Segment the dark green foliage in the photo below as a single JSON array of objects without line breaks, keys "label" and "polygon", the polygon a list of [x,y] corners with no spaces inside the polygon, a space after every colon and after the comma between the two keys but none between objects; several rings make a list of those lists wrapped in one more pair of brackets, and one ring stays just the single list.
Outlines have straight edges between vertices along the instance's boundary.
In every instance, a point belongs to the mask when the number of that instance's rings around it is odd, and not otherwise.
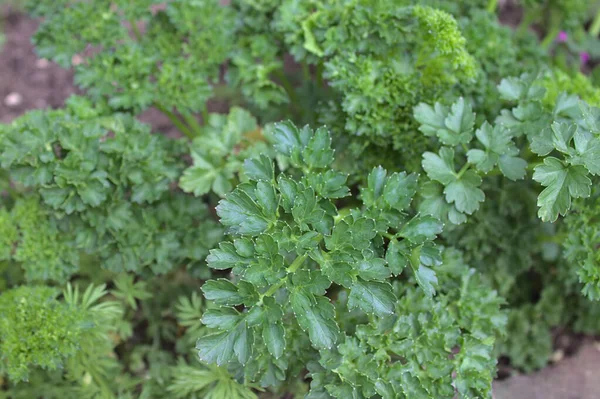
[{"label": "dark green foliage", "polygon": [[[361,189],[362,207],[336,209],[335,200],[347,196],[346,177],[329,168],[333,160],[329,133],[323,128],[313,131],[307,127],[299,129],[289,122],[274,126],[273,147],[288,159],[293,168],[303,170],[300,176],[275,173],[273,163],[265,157],[248,160],[244,171],[251,182],[241,184],[216,207],[221,220],[235,238],[220,244],[206,259],[213,269],[233,269],[234,283],[221,279],[207,281],[203,287],[205,297],[221,307],[205,312],[203,323],[217,332],[199,339],[197,346],[201,359],[207,362],[244,368],[245,379],[276,387],[287,379],[297,377],[297,365],[290,367],[293,357],[300,354],[313,379],[308,397],[332,396],[344,399],[358,388],[361,396],[403,397],[428,392],[436,397],[453,396],[451,369],[459,374],[461,396],[488,395],[494,361],[490,360],[494,337],[505,323],[499,309],[500,300],[493,292],[481,287],[475,278],[469,283],[473,271],[459,265],[464,276],[462,295],[486,296],[480,299],[469,298],[466,302],[486,308],[485,322],[475,309],[450,304],[458,298],[432,299],[438,284],[436,266],[460,261],[455,259],[443,262],[441,251],[433,242],[443,225],[431,216],[410,216],[408,211],[417,187],[417,176],[403,173],[388,174],[383,168],[376,168],[369,174],[367,186]],[[390,277],[403,274],[406,267],[412,270],[410,288],[393,288]],[[438,377],[424,377],[420,368],[422,358],[441,373]],[[412,362],[398,362],[390,368],[386,350]],[[476,366],[463,359],[472,351],[478,353],[480,365]],[[449,357],[455,345],[466,349],[452,361]],[[342,300],[336,308],[325,295],[334,293]],[[458,306],[453,317],[447,311],[447,306]],[[359,321],[345,318],[344,313],[355,314]],[[247,309],[241,312],[232,306],[243,305]],[[395,291],[404,299],[399,303]],[[472,330],[473,336],[460,332]],[[441,364],[432,365],[435,358]]]},{"label": "dark green foliage", "polygon": [[[222,26],[235,26],[235,18],[230,9],[220,6],[218,0],[200,1],[169,1],[167,10],[159,10],[160,0],[115,1],[101,0],[92,2],[65,0],[58,1],[30,0],[29,5],[32,14],[46,18],[34,38],[39,56],[51,59],[64,66],[72,65],[74,56],[81,55],[91,47],[93,56],[84,63],[76,66],[75,81],[95,100],[105,100],[113,109],[137,112],[153,105],[168,109],[176,108],[182,112],[199,112],[211,95],[211,82],[218,80],[219,66],[226,59],[232,45],[234,30],[223,30]],[[140,33],[139,23],[146,23],[144,35]]]},{"label": "dark green foliage", "polygon": [[3,167],[8,170],[14,183],[32,193],[25,199],[17,200],[2,222],[19,233],[6,235],[15,237],[5,245],[16,249],[3,249],[3,257],[22,263],[27,280],[45,280],[64,281],[79,269],[80,255],[84,253],[93,257],[102,267],[115,271],[134,271],[141,273],[146,266],[156,273],[165,273],[183,261],[196,268],[220,235],[220,230],[211,220],[205,221],[209,213],[205,205],[179,193],[170,192],[170,188],[179,178],[183,165],[179,160],[184,148],[181,142],[150,134],[149,127],[124,114],[104,116],[80,98],[74,97],[65,111],[32,112],[5,128],[0,140]]}]

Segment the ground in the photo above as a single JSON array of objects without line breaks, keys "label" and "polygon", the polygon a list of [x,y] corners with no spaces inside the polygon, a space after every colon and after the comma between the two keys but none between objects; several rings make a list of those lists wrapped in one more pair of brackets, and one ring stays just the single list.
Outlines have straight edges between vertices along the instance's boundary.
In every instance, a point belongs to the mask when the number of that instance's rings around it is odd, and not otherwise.
[{"label": "ground", "polygon": [[[7,12],[4,21],[6,40],[0,55],[0,122],[8,123],[28,110],[51,107],[61,107],[68,96],[78,92],[73,83],[73,74],[46,60],[40,59],[34,54],[31,38],[38,23],[18,13]],[[528,375],[515,374],[494,384],[494,399],[596,399],[600,397],[600,345],[591,338],[586,338],[575,352],[565,357],[558,355],[556,363],[536,373]],[[174,130],[166,117],[154,110],[149,110],[140,118],[153,126],[155,130],[168,134],[174,134]]]}]

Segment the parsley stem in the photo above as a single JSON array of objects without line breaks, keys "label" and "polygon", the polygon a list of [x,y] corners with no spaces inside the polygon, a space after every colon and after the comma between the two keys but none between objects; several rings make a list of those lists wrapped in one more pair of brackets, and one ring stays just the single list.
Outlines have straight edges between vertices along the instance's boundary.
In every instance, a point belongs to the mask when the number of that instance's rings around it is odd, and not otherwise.
[{"label": "parsley stem", "polygon": [[541,164],[539,163],[529,163],[526,168],[529,171],[534,171],[535,167]]},{"label": "parsley stem", "polygon": [[391,242],[391,240],[395,240],[397,238],[396,235],[391,234],[386,232],[381,232],[383,233],[380,233],[383,237],[388,238]]},{"label": "parsley stem", "polygon": [[556,25],[549,30],[544,38],[541,43],[541,47],[544,49],[548,49],[557,36],[560,30],[558,25]]},{"label": "parsley stem", "polygon": [[298,98],[297,100],[296,92],[293,86],[285,74],[282,70],[277,70],[274,72],[280,83],[282,87],[283,87],[287,94],[292,104],[295,105],[298,103]]},{"label": "parsley stem", "polygon": [[308,256],[308,254],[303,254],[305,255],[298,256],[287,269],[288,274],[289,273],[294,273],[304,262]]},{"label": "parsley stem", "polygon": [[531,23],[535,20],[536,16],[531,10],[527,10],[523,16],[518,28],[517,31],[518,34],[521,35],[525,34],[529,28]]},{"label": "parsley stem", "polygon": [[487,7],[487,11],[491,13],[495,13],[497,7],[498,1],[499,0],[489,0],[488,3]]},{"label": "parsley stem", "polygon": [[195,135],[193,133],[181,120],[179,120],[175,114],[160,104],[158,103],[154,103],[154,106],[160,111],[167,116],[172,123],[184,134],[189,138],[193,139]]},{"label": "parsley stem", "polygon": [[132,20],[129,21],[137,41],[141,41],[142,39],[142,35],[136,22]]},{"label": "parsley stem", "polygon": [[595,17],[589,29],[589,34],[592,36],[597,37],[600,32],[600,10],[598,10],[598,12]]},{"label": "parsley stem", "polygon": [[195,134],[195,136],[199,136],[200,135],[202,131],[202,127],[194,115],[188,112],[181,112],[180,110],[180,113],[183,117],[187,123],[193,130]]},{"label": "parsley stem", "polygon": [[456,178],[459,179],[463,176],[465,172],[469,169],[470,165],[469,163],[465,163],[465,164],[458,173],[457,175],[456,173]]},{"label": "parsley stem", "polygon": [[203,120],[203,124],[206,125],[208,124],[209,116],[209,114],[208,105],[205,103],[201,111]]},{"label": "parsley stem", "polygon": [[324,64],[323,62],[319,62],[317,65],[316,72],[316,78],[317,86],[320,87],[324,87],[324,81],[323,76],[324,68]]},{"label": "parsley stem", "polygon": [[287,279],[287,274],[294,273],[304,262],[309,255],[305,254],[304,255],[298,256],[287,269],[287,273],[285,277],[283,277],[280,281],[273,285],[263,294],[262,293],[260,301],[262,304],[262,298],[271,296],[284,284]]}]

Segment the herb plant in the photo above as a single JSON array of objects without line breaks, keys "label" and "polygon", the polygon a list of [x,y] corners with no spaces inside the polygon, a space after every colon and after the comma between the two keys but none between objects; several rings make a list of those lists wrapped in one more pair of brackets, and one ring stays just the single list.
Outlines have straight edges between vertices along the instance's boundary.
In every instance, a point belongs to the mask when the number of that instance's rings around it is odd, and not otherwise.
[{"label": "herb plant", "polygon": [[[591,334],[600,332],[599,214],[600,136],[600,88],[569,58],[576,49],[593,48],[596,21],[585,20],[596,11],[583,1],[523,1],[524,20],[517,30],[499,24],[496,1],[303,0],[233,0],[225,5],[216,0],[57,1],[29,0],[26,8],[42,21],[33,39],[38,54],[73,70],[82,94],[69,98],[62,109],[33,110],[0,128],[0,397],[13,398],[344,398],[490,398],[499,358],[514,370],[533,371],[551,360],[554,327]],[[165,115],[179,133],[168,136],[139,121],[150,108]],[[541,38],[529,29],[539,15],[548,15],[550,23]],[[569,30],[571,48],[554,39],[561,30]]]}]

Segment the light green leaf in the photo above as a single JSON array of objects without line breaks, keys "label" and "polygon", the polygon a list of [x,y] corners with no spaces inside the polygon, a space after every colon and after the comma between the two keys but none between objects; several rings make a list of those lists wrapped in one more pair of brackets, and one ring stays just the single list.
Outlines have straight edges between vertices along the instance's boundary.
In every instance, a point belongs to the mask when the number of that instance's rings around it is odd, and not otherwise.
[{"label": "light green leaf", "polygon": [[233,306],[241,304],[243,301],[243,297],[238,292],[238,288],[231,282],[225,279],[209,280],[202,286],[202,290],[206,299],[211,300],[220,305]]},{"label": "light green leaf", "polygon": [[498,165],[502,173],[508,178],[514,181],[524,178],[526,174],[527,163],[524,159],[507,155],[502,155],[498,161]]},{"label": "light green leaf", "polygon": [[220,308],[210,309],[206,310],[202,318],[202,323],[208,327],[217,329],[222,330],[230,330],[234,328],[240,320],[240,314],[236,310],[232,308]]},{"label": "light green leaf", "polygon": [[268,157],[261,154],[259,158],[249,159],[245,160],[244,165],[244,170],[245,174],[250,180],[259,181],[263,180],[268,181],[274,181],[274,174],[273,163]]},{"label": "light green leaf", "polygon": [[553,157],[549,157],[545,159],[543,164],[536,166],[533,177],[533,179],[537,181],[546,187],[540,194],[537,203],[540,208],[538,212],[539,217],[544,221],[555,222],[559,214],[564,216],[571,207],[571,198],[589,197],[591,188],[592,181],[587,177],[588,171],[582,166],[567,166],[557,159]]},{"label": "light green leaf", "polygon": [[386,202],[394,209],[401,211],[406,209],[410,204],[417,190],[417,183],[418,177],[414,174],[407,175],[404,171],[401,173],[394,173],[388,178],[383,191],[383,196]]},{"label": "light green leaf", "polygon": [[290,303],[299,324],[303,330],[307,330],[312,344],[316,349],[331,349],[338,340],[339,328],[335,320],[335,311],[333,306],[328,299],[322,296],[316,296],[302,289],[294,289],[290,295]]},{"label": "light green leaf", "polygon": [[366,281],[358,279],[351,289],[348,301],[348,308],[353,309],[358,307],[368,314],[375,314],[379,316],[388,316],[394,313],[396,298],[392,291],[392,287],[389,283]]},{"label": "light green leaf", "polygon": [[264,325],[263,330],[263,339],[265,343],[270,354],[277,359],[282,356],[286,345],[285,340],[284,333],[284,329],[281,323],[270,323]]},{"label": "light green leaf", "polygon": [[448,185],[456,179],[454,164],[454,151],[447,147],[442,147],[440,150],[439,155],[431,152],[425,152],[423,155],[422,165],[430,179],[435,180],[445,185]]},{"label": "light green leaf", "polygon": [[481,184],[481,177],[471,170],[467,170],[461,177],[460,179],[453,182],[446,186],[444,190],[447,203],[454,203],[457,210],[463,213],[471,214],[479,208],[479,204],[484,201],[485,197],[484,193],[479,187]]},{"label": "light green leaf", "polygon": [[418,215],[413,218],[405,225],[403,227],[399,233],[399,236],[406,238],[413,243],[418,244],[435,239],[436,236],[442,232],[443,228],[443,223],[435,217],[427,215]]},{"label": "light green leaf", "polygon": [[331,137],[328,130],[323,127],[316,129],[316,130],[303,151],[303,157],[306,164],[312,168],[326,168],[330,166],[333,161],[333,151],[331,147]]},{"label": "light green leaf", "polygon": [[[237,186],[239,187],[225,197],[227,198],[220,201],[216,209],[222,224],[229,227],[232,232],[240,234],[245,234],[256,235],[265,231],[269,225],[269,221],[265,217],[261,208],[248,194],[242,186]],[[272,198],[273,192],[267,193],[257,189],[264,197],[262,206],[274,205],[268,198],[269,194]]]},{"label": "light green leaf", "polygon": [[466,144],[470,142],[472,138],[472,134],[475,117],[470,102],[465,100],[461,97],[452,105],[451,110],[444,122],[447,129],[438,130],[438,136],[444,145],[454,146],[460,144]]},{"label": "light green leaf", "polygon": [[414,271],[416,280],[419,285],[428,296],[431,297],[435,294],[435,287],[438,282],[436,274],[432,269],[423,265],[418,266],[420,267],[412,270]]}]

